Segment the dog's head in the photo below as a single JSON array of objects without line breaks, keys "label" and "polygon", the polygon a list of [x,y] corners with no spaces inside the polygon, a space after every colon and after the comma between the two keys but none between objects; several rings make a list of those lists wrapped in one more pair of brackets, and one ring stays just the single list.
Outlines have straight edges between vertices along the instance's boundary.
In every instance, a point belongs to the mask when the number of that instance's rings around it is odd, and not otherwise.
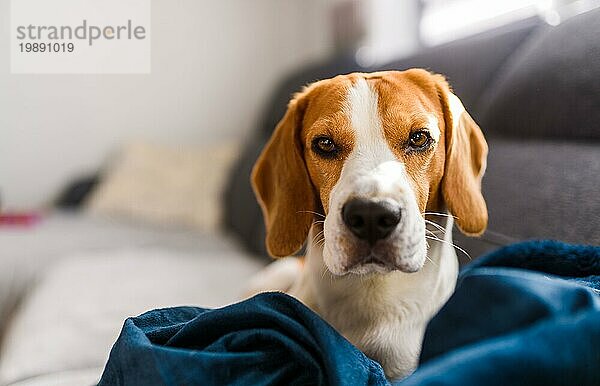
[{"label": "dog's head", "polygon": [[487,210],[480,186],[486,163],[487,145],[480,129],[464,109],[459,99],[453,94],[444,78],[420,69],[413,69],[402,72],[392,71],[367,74],[359,73],[339,76],[310,85],[292,99],[285,114],[255,165],[252,176],[253,186],[264,215],[267,231],[266,243],[269,253],[277,257],[291,255],[302,247],[313,224],[324,219],[323,257],[327,268],[334,274],[400,271],[415,272],[423,266],[427,250],[424,212],[449,210],[463,233],[471,235],[481,234],[487,226]]}]

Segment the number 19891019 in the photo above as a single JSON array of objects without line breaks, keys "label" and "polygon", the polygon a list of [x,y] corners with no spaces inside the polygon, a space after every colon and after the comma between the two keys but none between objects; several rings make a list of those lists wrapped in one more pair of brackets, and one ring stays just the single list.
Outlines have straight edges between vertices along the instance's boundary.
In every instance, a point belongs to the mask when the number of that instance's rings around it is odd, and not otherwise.
[{"label": "number 19891019", "polygon": [[75,48],[74,43],[37,43],[33,43],[30,42],[26,43],[19,43],[20,52],[25,53],[44,53],[46,52],[51,53],[69,53],[73,52]]}]

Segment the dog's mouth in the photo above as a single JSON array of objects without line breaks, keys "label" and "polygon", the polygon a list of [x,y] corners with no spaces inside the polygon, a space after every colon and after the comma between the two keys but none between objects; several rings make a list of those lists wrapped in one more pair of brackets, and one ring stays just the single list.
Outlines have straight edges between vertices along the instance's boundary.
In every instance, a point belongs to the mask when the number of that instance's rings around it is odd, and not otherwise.
[{"label": "dog's mouth", "polygon": [[373,264],[385,267],[389,265],[387,264],[378,257],[374,255],[370,254],[363,262],[362,265]]},{"label": "dog's mouth", "polygon": [[347,266],[345,270],[349,273],[359,274],[372,273],[383,273],[383,274],[391,272],[397,269],[394,265],[385,260],[378,256],[371,253],[366,257],[358,259],[353,259],[351,263]]},{"label": "dog's mouth", "polygon": [[396,258],[383,257],[377,254],[372,251],[364,257],[352,259],[348,259],[349,263],[343,268],[344,274],[356,274],[361,275],[373,273],[380,274],[385,274],[398,271],[406,273],[413,273],[419,271],[422,267],[418,253],[416,250],[414,252],[410,253],[408,257]]}]

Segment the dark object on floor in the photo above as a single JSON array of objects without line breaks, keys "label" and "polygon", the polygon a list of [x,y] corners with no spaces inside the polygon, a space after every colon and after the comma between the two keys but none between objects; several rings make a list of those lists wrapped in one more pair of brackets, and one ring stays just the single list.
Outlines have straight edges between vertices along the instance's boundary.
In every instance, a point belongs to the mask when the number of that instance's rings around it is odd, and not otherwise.
[{"label": "dark object on floor", "polygon": [[84,177],[75,180],[70,183],[59,196],[56,202],[56,207],[64,209],[78,209],[85,201],[100,181],[100,177],[97,173],[93,175]]},{"label": "dark object on floor", "polygon": [[[402,386],[445,385],[459,386],[542,385],[546,386],[561,385],[597,386],[600,382],[600,300],[597,289],[600,285],[600,247],[574,246],[556,242],[541,241],[517,244],[501,249],[467,266],[460,276],[456,292],[428,326],[424,342],[420,368],[405,380],[395,383]],[[267,293],[221,309],[210,310],[188,307],[157,310],[127,320],[109,358],[100,385],[357,385],[389,385],[379,365],[366,357],[314,313],[294,299],[281,293]]]}]

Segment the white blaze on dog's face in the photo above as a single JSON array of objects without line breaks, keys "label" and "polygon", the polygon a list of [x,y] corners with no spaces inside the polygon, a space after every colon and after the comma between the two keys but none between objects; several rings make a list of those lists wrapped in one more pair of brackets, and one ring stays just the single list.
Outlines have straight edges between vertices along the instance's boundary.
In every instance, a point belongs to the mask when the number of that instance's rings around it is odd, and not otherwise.
[{"label": "white blaze on dog's face", "polygon": [[253,184],[264,212],[267,228],[267,246],[273,256],[291,255],[301,247],[314,221],[323,220],[310,212],[324,212],[323,238],[323,258],[328,270],[337,275],[393,271],[415,272],[423,266],[427,251],[424,212],[449,210],[458,217],[457,224],[467,234],[483,233],[487,222],[487,211],[480,190],[480,181],[485,165],[487,147],[480,130],[464,110],[461,103],[450,91],[444,79],[423,70],[410,70],[402,72],[393,71],[370,74],[350,74],[315,83],[296,96],[253,170]]},{"label": "white blaze on dog's face", "polygon": [[[414,183],[410,181],[403,158],[394,153],[393,146],[386,138],[380,114],[378,93],[361,77],[349,89],[344,112],[349,119],[353,142],[343,165],[339,179],[330,192],[328,210],[324,225],[324,263],[333,274],[383,272],[397,269],[407,272],[414,272],[420,269],[425,261],[426,251],[425,226],[413,187]],[[413,119],[422,121],[415,126],[429,136],[426,152],[430,153],[439,141],[439,130],[433,113],[424,112]],[[421,150],[407,148],[408,152]],[[402,142],[396,145],[404,147]]]}]

